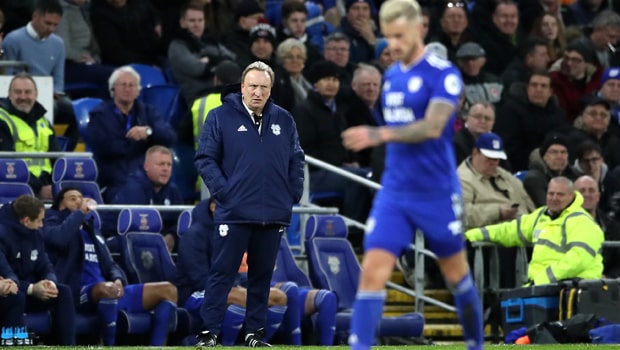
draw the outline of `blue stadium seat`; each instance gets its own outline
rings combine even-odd
[[[272,281],[279,282],[291,281],[296,283],[299,287],[312,287],[310,280],[306,274],[300,269],[296,263],[291,250],[285,237],[282,237],[281,240],[277,258],[272,277]]]
[[[86,129],[90,118],[89,114],[91,110],[102,102],[102,100],[98,98],[85,97],[78,99],[72,101],[72,105],[78,127],[78,131],[81,138],[86,142],[88,142],[86,138]]]
[[[27,164],[23,159],[0,159],[0,204],[8,203],[20,196],[25,194],[34,196],[33,190],[31,188],[28,184],[29,177],[30,175]]]
[[[182,211],[178,218],[177,227],[177,235],[180,237],[188,230],[191,225],[192,221],[192,210],[189,209]]]
[[[339,311],[336,322],[336,336],[341,339],[348,337],[350,324],[350,314],[356,294],[361,268],[351,245],[346,238],[347,232],[347,227],[343,217],[336,215],[314,215],[309,217],[306,226],[306,233],[307,239],[306,243],[311,281],[315,287],[333,291],[338,297],[338,307]],[[376,331],[376,335],[380,337],[388,336],[405,337],[419,337],[423,334],[424,318],[418,313],[410,313],[396,317],[382,317]]]
[[[52,173],[53,189],[54,194],[58,193],[63,187],[75,187],[79,189],[85,197],[91,198],[101,205],[103,202],[100,189],[96,181],[97,180],[98,170],[95,161],[91,158],[60,158],[55,162]]]
[[[166,79],[163,72],[159,69],[148,65],[135,63],[129,65],[140,75],[141,85],[142,89],[152,86],[162,85],[166,85],[167,83]]]
[[[153,106],[161,115],[163,119],[174,127],[176,127],[185,112],[187,108],[181,95],[181,91],[178,86],[170,85],[154,85],[141,88],[140,99],[143,103]]]
[[[528,170],[524,170],[514,173],[513,175],[521,181],[523,181],[528,172]]]

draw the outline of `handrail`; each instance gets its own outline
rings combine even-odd
[[[342,169],[338,167],[315,158],[311,156],[306,155],[305,158],[306,162],[310,164],[321,168],[330,171],[354,181],[362,184],[372,189],[379,190],[383,187],[379,184],[366,178],[352,173]]]
[[[93,155],[92,152],[22,152],[4,151],[0,151],[0,158],[64,158],[92,158]]]
[[[0,67],[18,67],[23,69],[27,72],[29,70],[29,66],[27,62],[23,61],[11,60],[0,60]]]

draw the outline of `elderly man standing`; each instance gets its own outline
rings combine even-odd
[[[603,267],[603,260],[600,252],[605,238],[602,230],[582,206],[584,200],[582,195],[574,189],[573,182],[566,177],[560,176],[552,179],[549,183],[545,205],[528,214],[511,221],[468,230],[465,235],[470,242],[486,241],[500,244],[504,246],[516,246],[533,245],[533,251],[528,270],[529,283],[536,285],[547,284],[571,278],[598,279],[602,277]]]
[[[123,66],[114,71],[109,80],[109,88],[112,100],[104,102],[93,109],[90,114],[90,121],[87,128],[87,143],[91,146],[99,171],[98,181],[101,189],[107,188],[103,193],[104,202],[111,202],[125,183],[128,175],[139,169],[143,163],[146,150],[153,145],[160,145],[171,147],[176,141],[176,133],[169,123],[165,122],[158,112],[151,106],[137,100],[140,93],[140,76],[131,66]]]
[[[284,226],[289,226],[292,213],[292,205],[300,200],[303,190],[303,176],[304,153],[299,144],[296,125],[290,113],[268,100],[274,80],[274,71],[263,62],[254,62],[244,69],[241,80],[241,92],[224,96],[222,105],[210,111],[200,138],[194,164],[216,202],[214,221],[216,228],[210,272],[205,288],[206,299],[201,308],[204,330],[196,336],[198,345],[210,347],[216,346],[226,310],[227,295],[234,283],[243,255],[247,251],[248,272],[247,305],[244,342],[247,347],[264,347],[270,345],[263,341],[265,323],[271,279]]]
[[[31,152],[49,152],[60,151],[53,128],[45,117],[46,109],[37,101],[38,93],[35,81],[31,76],[25,73],[19,73],[14,76],[9,85],[9,93],[8,98],[0,99],[0,151]],[[29,184],[33,190],[42,200],[53,200],[51,185],[52,181],[51,177],[52,167],[50,159],[40,158],[26,159],[30,171]]]

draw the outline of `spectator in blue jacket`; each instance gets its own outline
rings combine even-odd
[[[146,150],[153,145],[163,145],[169,147],[176,143],[176,134],[171,125],[163,120],[161,115],[151,106],[143,103],[137,99],[140,93],[140,76],[131,66],[123,66],[115,70],[110,77],[108,85],[112,99],[97,106],[90,113],[90,121],[87,128],[87,142],[92,149],[99,171],[98,181],[103,193],[103,198],[106,203],[110,203],[120,188],[124,186],[127,176],[142,167]]]
[[[10,294],[0,300],[0,327],[25,327],[24,313],[47,311],[51,311],[51,333],[57,343],[63,345],[75,345],[75,311],[71,289],[66,284],[59,284],[45,249],[45,245],[40,233],[45,213],[44,205],[40,200],[28,195],[22,195],[13,202],[0,208],[0,276],[13,281],[18,286],[17,294]]]
[[[213,214],[216,202],[206,199],[198,203],[192,212],[192,223],[190,227],[182,236],[179,241],[177,265],[177,285],[179,292],[179,303],[190,312],[195,319],[201,320],[200,308],[205,298],[204,289],[208,279],[211,262],[211,258],[213,254],[212,243],[215,236],[215,225],[213,221]],[[246,312],[247,289],[239,285],[240,279],[235,279],[235,285],[228,293],[226,303],[228,307],[222,324],[221,343],[226,346],[234,345]],[[276,288],[271,288],[269,295],[267,321],[267,330],[270,335],[276,331],[282,322],[284,314],[287,310],[287,297],[284,292]]]
[[[247,250],[248,272],[247,310],[245,321],[246,334],[244,338],[246,345],[252,347],[269,345],[262,340],[272,274],[284,226],[289,226],[292,213],[292,205],[298,202],[303,192],[303,176],[304,153],[300,146],[295,123],[289,112],[272,103],[269,99],[274,80],[274,71],[263,62],[253,62],[243,71],[241,82],[241,92],[224,96],[222,105],[210,111],[200,138],[195,160],[196,168],[206,184],[216,203],[214,218],[218,234],[214,241],[212,263],[205,292],[209,297],[202,305],[201,312],[205,329],[198,335],[200,345],[215,346],[226,309],[226,295],[233,285],[243,255]]]
[[[112,201],[115,204],[133,204],[156,205],[181,205],[184,203],[182,195],[180,191],[174,183],[170,182],[172,171],[172,153],[168,148],[158,145],[150,147],[146,152],[145,160],[143,169],[139,169],[128,178],[127,182]],[[163,212],[162,216],[164,227],[162,234],[164,237],[168,250],[172,251],[176,244],[176,227],[178,216],[178,212]]]
[[[68,284],[76,297],[74,301],[78,310],[86,312],[97,312],[103,326],[102,331],[104,345],[114,345],[116,333],[116,322],[118,310],[125,310],[132,313],[153,311],[153,317],[150,346],[164,346],[170,324],[176,315],[177,289],[171,282],[163,282],[129,285],[123,272],[113,260],[102,236],[93,224],[93,218],[87,203],[88,201],[77,188],[65,187],[58,193],[51,208],[46,211],[44,228],[42,232],[52,262],[61,282]]]

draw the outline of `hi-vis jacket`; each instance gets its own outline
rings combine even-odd
[[[580,193],[576,192],[574,201],[555,218],[548,215],[546,206],[540,207],[530,214],[522,216],[512,221],[469,230],[464,234],[469,241],[486,241],[500,244],[504,246],[533,246],[533,252],[528,271],[528,279],[536,285],[549,283],[570,278],[598,279],[602,277],[603,266],[601,252],[604,235],[600,227],[586,211],[582,208],[583,198]]]

